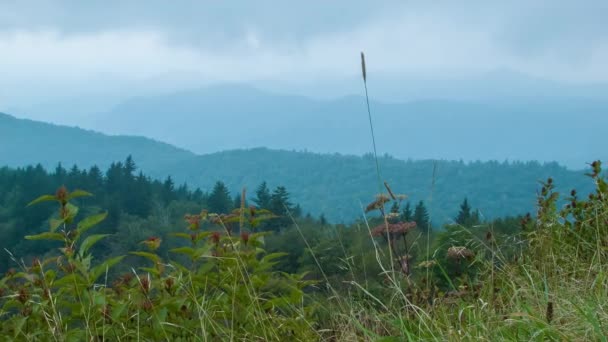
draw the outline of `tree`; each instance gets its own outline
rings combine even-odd
[[[413,219],[413,213],[412,211],[410,202],[408,201],[405,206],[402,213],[401,219],[405,222],[411,222]]]
[[[466,196],[464,200],[460,207],[460,211],[455,219],[456,223],[463,226],[470,227],[479,224],[479,214],[478,210],[472,211],[467,199]]]
[[[422,232],[427,233],[431,230],[428,211],[425,206],[423,201],[421,201],[416,205],[412,219],[416,222],[417,226]]]
[[[471,209],[468,203],[468,199],[465,197],[463,202],[460,206],[460,210],[455,220],[457,224],[464,225],[468,224],[471,218]]]
[[[271,195],[266,183],[264,180],[258,187],[255,192],[256,196],[253,200],[257,205],[259,208],[268,209],[270,208]]]
[[[232,209],[232,199],[229,191],[225,184],[221,181],[217,181],[209,197],[208,202],[208,208],[212,213],[223,214],[229,213]]]
[[[174,189],[174,183],[171,177],[172,176],[168,176],[163,183],[162,188],[162,199],[165,203],[169,203],[171,201],[175,198]]]
[[[127,179],[132,179],[134,173],[137,168],[135,163],[131,155],[129,155],[126,159],[124,165],[124,173]]]
[[[277,231],[281,229],[290,225],[292,220],[291,221],[290,215],[293,216],[293,205],[289,199],[290,195],[289,194],[284,186],[278,186],[273,192],[270,197],[269,210],[279,217],[267,222],[266,228]]]

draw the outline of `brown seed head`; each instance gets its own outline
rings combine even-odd
[[[240,238],[241,236],[241,239],[245,245],[248,243],[250,236],[249,232],[245,231],[241,231]]]
[[[465,247],[461,246],[454,246],[449,248],[447,252],[447,256],[448,258],[453,260],[468,259],[472,258],[475,256],[474,252],[473,252]]]
[[[216,231],[211,234],[210,238],[213,243],[217,245],[220,242],[221,236],[220,232],[219,232]]]
[[[65,186],[61,186],[56,192],[55,196],[58,201],[63,205],[65,205],[67,202],[68,195],[68,191],[66,187]]]

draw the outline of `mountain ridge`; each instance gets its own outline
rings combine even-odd
[[[233,193],[238,193],[245,186],[250,198],[254,195],[255,188],[264,180],[272,187],[283,185],[291,192],[293,201],[301,204],[304,210],[316,215],[325,214],[327,218],[335,222],[350,222],[362,216],[362,209],[379,191],[374,159],[370,153],[360,156],[336,153],[324,154],[304,151],[276,150],[265,148],[242,149],[199,155],[145,138],[109,136],[95,132],[19,119],[6,115],[0,115],[0,166],[18,167],[40,163],[50,169],[61,163],[65,166],[89,167],[94,164],[104,168],[111,163],[124,160],[128,155],[132,155],[140,170],[151,177],[162,180],[170,175],[176,184],[186,184],[209,191],[216,181],[224,181]],[[557,163],[490,161],[477,161],[471,162],[427,159],[423,160],[402,160],[383,154],[379,159],[382,179],[390,184],[395,192],[407,194],[412,202],[426,201],[433,218],[437,222],[449,222],[456,212],[460,203],[465,197],[488,218],[534,211],[535,195],[539,181],[552,176],[563,192],[575,187],[582,191],[591,187],[581,171],[572,171]]]

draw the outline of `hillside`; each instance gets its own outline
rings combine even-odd
[[[542,93],[532,93],[527,97],[503,97],[499,99],[481,99],[461,101],[437,98],[410,102],[394,103],[371,102],[378,145],[381,151],[402,159],[497,160],[524,160],[557,161],[573,169],[580,169],[584,163],[596,158],[608,158],[602,146],[605,139],[601,132],[591,128],[608,125],[608,101],[576,95],[558,97]],[[369,126],[364,99],[358,95],[329,100],[317,100],[302,96],[282,95],[242,85],[223,85],[159,95],[135,97],[118,105],[108,113],[100,114],[94,129],[119,134],[132,134],[150,137],[202,154],[234,149],[264,146],[272,149],[305,150],[322,153],[339,153],[360,155],[370,151]],[[140,118],[146,118],[147,123],[142,126]]]
[[[379,191],[374,163],[369,155],[362,157],[337,154],[321,154],[268,149],[262,148],[229,151],[199,156],[163,143],[140,137],[110,136],[90,131],[19,119],[3,114],[0,118],[0,165],[21,166],[39,163],[48,168],[53,168],[59,162],[69,167],[74,164],[85,167],[95,164],[106,168],[111,162],[124,160],[127,155],[131,154],[141,170],[159,180],[171,175],[177,184],[185,183],[208,191],[218,179],[224,181],[233,192],[238,191],[245,185],[251,194],[262,181],[267,181],[270,186],[284,185],[292,194],[294,201],[301,204],[305,211],[318,215],[322,213],[335,222],[349,222],[361,215],[361,202],[364,206]],[[584,190],[588,185],[581,172],[569,170],[555,163],[543,164],[536,162],[476,162],[438,161],[432,202],[427,204],[435,222],[449,222],[457,212],[458,206],[465,196],[487,218],[533,211],[538,181],[551,176],[559,180],[565,192],[574,187]],[[433,160],[401,160],[384,156],[380,161],[383,179],[389,182],[396,192],[407,194],[411,201],[430,200],[433,169]]]
[[[361,203],[365,206],[379,190],[374,162],[370,155],[362,157],[333,154],[319,154],[304,152],[282,151],[259,148],[248,150],[237,150],[200,156],[172,165],[156,176],[170,172],[178,180],[210,189],[215,181],[222,180],[234,191],[244,186],[253,191],[258,184],[266,179],[271,186],[285,185],[291,192],[295,201],[314,214],[324,213],[331,221],[349,221],[362,215]],[[487,219],[512,214],[523,214],[534,210],[536,192],[539,188],[538,181],[553,177],[560,180],[558,187],[563,191],[568,191],[573,187],[583,190],[589,189],[589,183],[582,171],[571,171],[555,163],[542,164],[537,162],[480,162],[466,163],[455,161],[437,161],[435,183],[431,204],[427,204],[436,222],[449,222],[456,215],[459,205],[465,196]],[[380,161],[382,176],[391,186],[395,192],[407,194],[411,201],[430,201],[434,161],[430,160],[406,161],[384,156]]]
[[[56,125],[35,121],[16,118],[7,114],[0,113],[0,166],[21,166],[39,163],[48,168],[54,167],[60,162],[65,166],[69,167],[76,164],[80,167],[87,167],[95,164],[101,167],[107,167],[110,163],[124,159],[130,153],[143,169],[153,169],[165,164],[193,157],[193,153],[154,140],[141,137],[121,136],[110,136],[83,129]]]

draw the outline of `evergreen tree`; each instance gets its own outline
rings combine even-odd
[[[479,214],[478,210],[473,211],[468,202],[468,200],[465,196],[464,202],[460,205],[460,211],[455,219],[456,223],[463,226],[470,227],[474,226],[480,223]]]
[[[95,165],[91,167],[89,171],[88,170],[86,185],[83,187],[90,190],[93,194],[101,196],[102,195],[97,193],[100,192],[103,186],[104,177],[102,172],[100,168]]]
[[[271,196],[270,191],[267,186],[267,184],[264,180],[258,187],[255,192],[256,196],[253,200],[259,208],[265,209],[269,209],[270,208]]]
[[[127,179],[132,179],[133,175],[137,168],[135,163],[131,155],[129,155],[126,159],[124,165],[124,173]]]
[[[273,192],[270,198],[269,210],[279,217],[267,222],[266,228],[277,231],[290,225],[292,221],[289,215],[293,216],[293,205],[290,201],[289,194],[284,186],[278,186]]]
[[[162,199],[165,203],[168,203],[174,199],[175,199],[174,188],[174,183],[171,177],[172,176],[168,176],[164,182],[163,182],[161,195]]]
[[[229,213],[232,209],[232,200],[228,189],[222,181],[216,182],[212,191],[208,199],[208,209],[213,213],[222,214]]]
[[[462,225],[467,225],[471,219],[471,209],[468,203],[468,199],[465,197],[463,202],[460,206],[460,210],[456,218],[455,219],[456,223]]]
[[[402,216],[401,217],[402,221],[407,222],[411,222],[413,219],[413,213],[411,207],[411,203],[408,201],[405,206],[402,212]]]
[[[423,232],[426,233],[430,232],[431,228],[429,225],[430,224],[428,211],[427,210],[425,206],[423,201],[420,201],[416,206],[414,210],[413,219],[416,223],[418,228]]]

